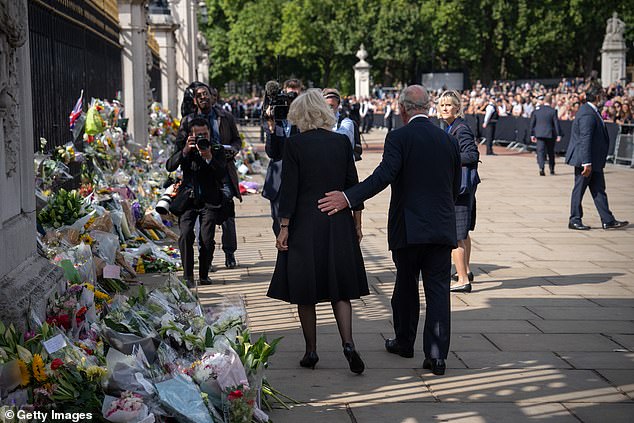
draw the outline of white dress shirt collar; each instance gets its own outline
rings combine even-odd
[[[409,118],[408,123],[412,122],[412,120],[417,119],[415,118],[422,117],[427,118],[429,117],[425,114],[417,114]]]

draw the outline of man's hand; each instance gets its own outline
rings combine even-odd
[[[535,136],[531,136],[530,138],[532,143],[536,143],[537,141],[537,140]]]
[[[561,140],[561,136],[557,136],[556,138],[556,142],[560,142]]]
[[[280,232],[276,240],[276,248],[280,251],[288,251],[288,228],[284,227],[280,229]]]
[[[341,191],[332,191],[325,194],[325,197],[318,200],[318,206],[321,212],[328,213],[328,215],[332,215],[347,208],[348,208],[348,203],[344,195]]]
[[[482,128],[486,128],[487,124],[485,123],[483,123]]]
[[[264,114],[270,133],[274,133],[275,129],[275,122],[274,117],[272,114],[272,107],[268,106],[265,111]]]
[[[589,177],[592,171],[592,165],[588,164],[583,166],[583,171],[582,169],[581,175],[585,177]]]
[[[192,149],[196,147],[196,140],[195,136],[191,135],[187,138],[185,145],[183,149],[183,155],[186,156],[190,153]]]
[[[361,225],[357,225],[359,226],[356,226],[356,231],[359,244],[362,241],[363,237],[362,229]]]

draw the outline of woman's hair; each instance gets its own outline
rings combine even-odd
[[[334,114],[332,110],[325,101],[320,89],[310,89],[297,97],[291,104],[288,115],[288,120],[299,128],[300,132],[304,132],[313,129],[326,129],[330,130],[335,125],[336,121]]]
[[[440,96],[438,100],[438,105],[445,98],[449,98],[454,106],[457,108],[457,116],[463,117],[464,115],[462,105],[462,100],[460,95],[457,91],[453,90],[448,90],[443,92]]]

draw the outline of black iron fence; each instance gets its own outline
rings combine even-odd
[[[121,48],[119,41],[119,26],[114,20],[85,0],[29,0],[28,5],[34,130],[34,143],[36,150],[39,149],[39,137],[45,137],[48,142],[47,149],[62,145],[72,140],[68,117],[78,98],[82,89],[84,90],[84,111],[91,97],[113,99],[122,87]]]

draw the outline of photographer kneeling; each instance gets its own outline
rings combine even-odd
[[[213,241],[214,230],[221,213],[223,179],[226,174],[227,163],[222,145],[214,146],[210,143],[210,130],[209,121],[203,117],[196,117],[191,120],[189,136],[181,143],[177,144],[175,153],[170,157],[166,164],[167,171],[173,172],[180,166],[183,173],[183,180],[177,195],[172,202],[171,210],[176,208],[174,203],[178,202],[179,226],[180,230],[179,245],[186,283],[190,287],[194,286],[193,279],[194,251],[193,246],[195,239],[194,230],[196,219],[200,218],[199,274],[201,285],[211,284],[208,275],[213,252]]]

